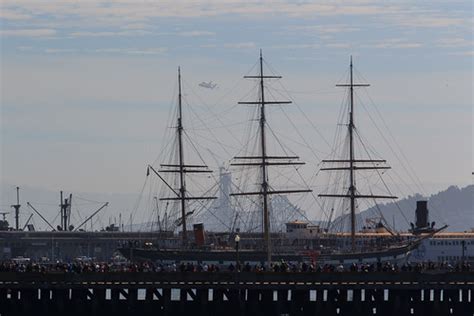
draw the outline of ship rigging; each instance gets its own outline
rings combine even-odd
[[[166,164],[160,164],[161,169],[157,171],[150,165],[148,166],[147,175],[149,175],[150,168],[164,183],[171,191],[175,195],[171,197],[160,197],[160,201],[179,201],[180,203],[181,217],[175,222],[176,226],[182,226],[182,247],[188,247],[187,224],[187,218],[195,212],[187,210],[187,201],[192,200],[209,200],[216,199],[216,197],[204,196],[193,196],[188,193],[186,186],[186,174],[193,173],[213,173],[209,169],[207,165],[197,164],[186,164],[185,161],[183,137],[184,131],[183,121],[182,100],[181,70],[178,66],[178,97],[177,120],[176,130],[177,136],[177,147],[178,163]],[[160,173],[170,173],[177,174],[179,179],[179,189],[175,189]]]
[[[230,164],[234,166],[253,166],[259,168],[261,177],[260,190],[258,191],[232,193],[231,196],[244,196],[257,195],[261,197],[262,203],[263,230],[264,244],[268,265],[272,260],[272,250],[270,236],[269,196],[276,194],[283,194],[311,192],[312,190],[308,189],[288,190],[275,190],[269,184],[268,166],[275,166],[303,165],[305,162],[297,161],[300,158],[296,156],[282,156],[268,155],[267,151],[266,128],[266,114],[265,109],[266,105],[279,105],[290,104],[292,101],[278,101],[274,100],[270,101],[265,99],[265,85],[264,80],[269,79],[280,79],[280,76],[265,75],[263,71],[263,61],[262,52],[260,49],[259,66],[260,73],[255,76],[244,76],[244,78],[259,80],[259,101],[243,101],[238,104],[255,105],[259,107],[259,125],[260,155],[250,156],[238,156],[234,157],[235,162]]]
[[[356,227],[356,199],[397,199],[397,196],[387,195],[361,194],[356,187],[356,171],[361,170],[386,170],[391,168],[388,166],[380,166],[381,163],[386,163],[386,160],[362,159],[356,158],[354,143],[355,124],[354,119],[354,88],[359,87],[367,87],[371,85],[363,83],[354,83],[353,76],[353,66],[352,55],[350,61],[350,81],[346,84],[337,84],[336,87],[341,87],[348,88],[349,92],[349,105],[348,109],[349,113],[348,132],[349,141],[348,145],[349,149],[349,155],[348,159],[339,159],[323,160],[323,163],[331,163],[344,164],[341,166],[320,168],[321,171],[347,171],[349,175],[349,186],[348,191],[344,194],[337,194],[333,193],[329,194],[319,194],[320,197],[342,198],[346,198],[350,199],[350,221],[351,243],[352,252],[356,247],[355,241]]]

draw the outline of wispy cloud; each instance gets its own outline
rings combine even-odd
[[[65,49],[52,48],[48,48],[44,50],[45,53],[52,54],[70,53],[74,53],[79,51],[76,49],[69,49],[65,48]]]
[[[224,44],[225,49],[226,48],[241,49],[252,49],[256,47],[256,44],[253,42],[241,42],[237,43],[230,43]]]
[[[178,35],[183,36],[195,37],[206,36],[213,36],[217,33],[213,32],[205,31],[201,31],[195,30],[197,31],[189,31],[179,32]]]
[[[271,46],[268,48],[275,49],[315,49],[320,48],[320,45],[316,43],[310,43],[306,44],[294,44],[276,45]]]
[[[150,25],[143,23],[130,23],[132,24],[127,24],[119,27],[122,29],[131,30],[142,30],[146,29],[150,27]]]
[[[0,32],[0,36],[7,37],[50,37],[56,35],[56,30],[52,29],[15,29],[13,30],[1,30]]]
[[[331,48],[349,48],[352,46],[348,43],[329,43],[325,45],[326,47]]]
[[[17,49],[19,51],[25,52],[30,51],[34,50],[33,49],[33,47],[31,46],[18,46]]]
[[[435,44],[439,47],[444,47],[448,48],[457,47],[471,47],[473,46],[473,42],[460,37],[455,37],[451,38],[442,38],[437,40]]]
[[[199,46],[202,48],[215,48],[218,46],[215,44],[204,44]]]
[[[88,50],[87,52],[92,53],[115,54],[139,55],[152,55],[161,54],[165,53],[168,49],[165,47],[155,47],[153,48],[105,48],[92,50]]]
[[[5,8],[1,8],[0,11],[0,18],[4,19],[5,20],[26,20],[32,18],[32,15],[21,12],[18,12],[18,11]]]
[[[104,0],[90,0],[79,3],[74,0],[51,0],[46,2],[42,1],[22,0],[5,0],[3,11],[7,17],[20,19],[29,18],[30,15],[35,16],[70,17],[79,18],[90,22],[88,26],[94,23],[101,23],[105,21],[119,25],[129,22],[130,24],[137,23],[145,23],[151,19],[165,17],[189,18],[231,15],[249,16],[276,15],[284,15],[293,17],[336,16],[358,16],[391,17],[392,22],[408,26],[437,27],[458,25],[467,19],[446,12],[424,9],[410,2],[390,2],[371,0],[347,0],[343,2],[303,1],[282,0],[278,1],[239,1],[231,0],[209,1],[188,1],[184,0],[166,1],[147,1],[119,0],[111,2]]]
[[[53,48],[55,47],[40,49],[29,46],[20,46],[16,48],[19,52],[26,52],[52,54],[70,54],[74,53],[83,54],[97,54],[130,55],[154,55],[166,53],[168,49],[167,47],[158,47],[138,48],[134,47],[126,48],[109,48],[89,49],[67,48]]]
[[[414,48],[418,48],[423,46],[421,43],[417,42],[411,42],[401,38],[395,38],[393,39],[389,39],[378,42],[374,44],[366,45],[369,47],[381,49],[395,49]]]
[[[329,25],[325,24],[326,25],[313,25],[293,26],[289,27],[289,30],[301,32],[302,31],[304,32],[320,34],[320,35],[325,34],[344,33],[351,32],[360,31],[360,28],[351,26],[350,25],[340,24]]]
[[[105,37],[126,36],[143,36],[151,34],[151,32],[143,30],[132,30],[128,31],[117,31],[119,32],[113,31],[83,31],[70,33],[69,35],[73,37]]]
[[[229,14],[240,15],[281,14],[296,16],[323,15],[333,15],[348,14],[359,15],[376,14],[396,7],[369,1],[348,0],[343,5],[335,4],[308,2],[279,1],[270,3],[266,1],[258,2],[227,0],[213,1],[188,1],[184,0],[166,1],[144,1],[122,0],[111,2],[100,0],[90,0],[77,5],[76,1],[70,0],[51,0],[47,2],[39,2],[28,0],[14,0],[7,5],[23,11],[60,16],[69,15],[96,18],[102,17],[109,18],[121,18],[122,22],[126,19],[141,22],[151,17],[205,17]]]
[[[449,55],[458,56],[473,56],[474,58],[474,50],[469,50],[471,51],[465,51],[453,52],[449,53]]]
[[[418,15],[396,15],[389,18],[398,25],[407,27],[430,28],[437,28],[457,26],[466,26],[467,21],[465,18],[448,16],[437,14],[426,15],[428,16]]]

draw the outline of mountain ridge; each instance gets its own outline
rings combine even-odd
[[[374,214],[381,212],[388,223],[392,226],[395,224],[395,229],[403,231],[408,230],[410,222],[415,222],[415,217],[416,201],[421,200],[428,200],[429,222],[436,222],[436,227],[440,227],[446,223],[448,226],[447,231],[469,231],[474,228],[474,185],[469,185],[460,189],[457,185],[453,185],[444,190],[429,196],[424,196],[420,194],[414,194],[395,202],[392,202],[372,207],[361,212],[357,215],[359,220],[364,220]],[[399,209],[404,210],[402,215]]]

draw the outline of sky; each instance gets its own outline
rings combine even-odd
[[[376,106],[384,118],[383,131],[388,128],[398,155],[406,163],[397,163],[390,148],[381,146],[380,154],[398,168],[409,162],[412,175],[397,184],[405,186],[404,195],[420,192],[419,182],[426,193],[433,193],[452,185],[464,186],[472,182],[474,136],[473,131],[473,5],[471,1],[248,1],[98,1],[52,1],[5,0],[0,4],[1,76],[1,207],[11,205],[16,185],[54,191],[87,192],[95,196],[115,194],[137,194],[142,188],[145,166],[159,158],[169,132],[168,117],[176,97],[176,68],[182,66],[185,94],[199,119],[189,119],[188,123],[202,141],[212,139],[204,145],[204,156],[215,168],[237,153],[249,110],[235,105],[248,96],[248,88],[241,78],[254,68],[261,48],[268,67],[283,76],[282,84],[296,105],[284,110],[296,123],[312,149],[306,156],[310,174],[329,151],[327,144],[334,134],[339,109],[344,93],[334,87],[347,73],[349,56],[353,56],[358,79],[370,81],[371,87],[359,94],[366,107]],[[309,149],[298,147],[289,135],[290,124],[280,123],[279,109],[271,111],[275,132],[285,137],[296,152]],[[372,141],[374,146],[383,145],[377,130],[367,128],[364,136]],[[198,86],[199,82],[211,80],[219,84],[217,89],[209,90]],[[361,109],[359,119],[361,130],[372,117]],[[275,97],[281,91],[275,84]],[[227,150],[216,142],[228,144]]]

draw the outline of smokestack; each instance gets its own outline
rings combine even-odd
[[[417,205],[415,213],[416,213],[416,227],[417,229],[424,228],[429,226],[428,220],[428,216],[429,212],[427,206],[427,201],[417,201]]]
[[[199,223],[193,225],[194,234],[195,242],[198,247],[201,246],[203,246],[205,241],[204,231],[204,227],[203,223]]]

